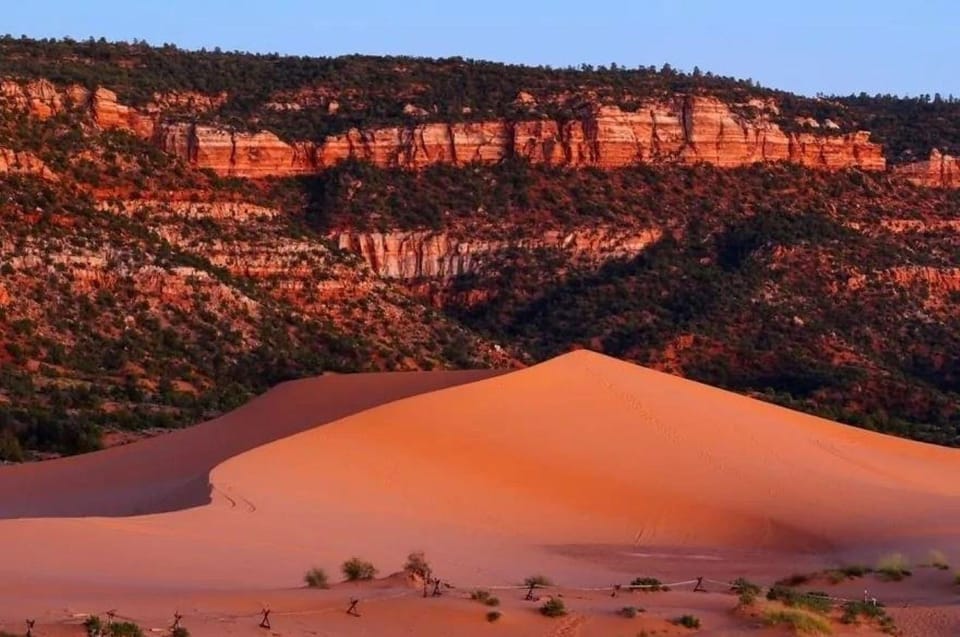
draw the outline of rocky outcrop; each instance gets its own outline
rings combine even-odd
[[[64,110],[64,97],[54,84],[46,80],[37,80],[24,83],[7,79],[0,82],[0,98],[8,107],[25,111],[38,118],[46,119]]]
[[[116,202],[104,201],[97,204],[100,210],[127,216],[142,212],[153,218],[179,217],[189,219],[202,219],[225,220],[237,222],[249,222],[255,220],[264,220],[276,218],[281,212],[277,209],[243,201],[214,201],[210,202],[166,201],[141,199]]]
[[[90,96],[88,106],[94,123],[102,129],[119,129],[126,130],[140,137],[149,139],[153,138],[156,124],[156,114],[144,113],[118,102],[116,93],[104,88],[99,88]]]
[[[15,152],[9,149],[0,148],[0,175],[5,174],[26,174],[38,176],[46,179],[55,180],[57,175],[49,169],[43,161],[31,153],[25,151]]]
[[[900,266],[882,270],[869,275],[862,273],[855,275],[848,280],[848,288],[855,290],[862,288],[870,281],[879,281],[888,282],[900,287],[908,287],[923,286],[929,295],[936,297],[943,297],[948,294],[960,292],[960,268],[953,267],[907,266]]]
[[[517,156],[534,162],[575,167],[617,168],[639,163],[707,163],[726,168],[761,162],[785,161],[828,171],[851,167],[879,171],[886,168],[881,146],[870,142],[866,131],[826,137],[812,133],[786,133],[766,115],[743,117],[717,98],[680,96],[675,99],[647,103],[633,113],[613,106],[599,106],[570,121],[538,120],[510,122],[500,120],[466,123],[428,123],[408,126],[350,130],[315,144],[304,143],[288,144],[269,132],[241,133],[205,126],[174,124],[164,127],[159,136],[161,147],[199,167],[210,168],[224,175],[252,177],[311,173],[347,159],[365,160],[378,166],[417,169],[439,163],[462,165],[474,162],[493,163]]]
[[[360,255],[380,277],[404,279],[435,278],[448,279],[475,271],[486,255],[513,248],[529,250],[544,248],[562,250],[597,261],[613,257],[635,255],[660,238],[662,232],[656,228],[630,234],[622,232],[591,230],[569,232],[549,231],[534,237],[506,240],[480,240],[455,238],[448,233],[421,231],[378,233],[360,233],[342,232],[334,235],[340,249]]]
[[[163,126],[158,132],[156,139],[161,149],[197,167],[212,169],[222,175],[254,178],[277,175],[294,175],[315,172],[318,168],[313,145],[307,144],[288,144],[279,139],[275,134],[265,131],[254,133],[235,132],[216,127],[184,123],[176,123]]]
[[[895,173],[908,181],[917,185],[930,187],[953,188],[960,188],[960,158],[949,155],[943,154],[937,149],[933,149],[928,160],[907,164],[896,168]]]

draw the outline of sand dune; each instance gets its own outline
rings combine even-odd
[[[263,590],[296,588],[306,567],[319,564],[333,574],[342,559],[356,554],[373,560],[386,574],[399,568],[407,550],[424,549],[442,575],[463,586],[514,582],[538,570],[565,581],[597,586],[622,581],[638,571],[733,578],[760,564],[765,573],[792,571],[816,561],[829,562],[839,552],[859,550],[875,558],[881,546],[960,549],[960,452],[850,428],[587,352],[575,352],[528,369],[490,377],[481,373],[330,377],[284,385],[226,417],[191,430],[86,457],[0,471],[0,510],[8,520],[0,520],[0,544],[9,550],[0,568],[0,614],[13,607],[19,614],[119,602],[161,616],[151,601],[162,590],[164,610],[194,604],[203,590],[234,591],[247,601]]]
[[[827,549],[928,534],[934,536],[960,530],[960,452],[888,437],[840,425],[588,352],[576,352],[527,370],[390,404],[243,454],[214,469],[212,480],[219,488],[255,504],[261,513],[297,517],[330,513],[422,529],[454,527],[464,534],[505,533],[533,544],[589,543],[755,547],[783,550]]]
[[[90,454],[41,463],[0,467],[0,518],[91,516],[123,516],[169,511],[206,504],[211,500],[207,474],[214,466],[247,450],[374,406],[416,394],[474,381],[502,373],[497,371],[442,371],[427,373],[394,373],[330,375],[282,384],[239,409],[206,423],[159,437]]]

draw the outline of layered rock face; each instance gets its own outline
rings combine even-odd
[[[656,228],[631,234],[600,230],[594,230],[565,233],[549,231],[538,236],[512,240],[477,240],[456,238],[446,233],[420,231],[380,233],[358,233],[342,232],[334,235],[340,249],[360,255],[376,274],[385,278],[409,279],[430,278],[448,279],[475,271],[485,256],[508,249],[516,248],[530,250],[543,248],[565,250],[579,256],[586,256],[596,260],[636,254],[660,238],[662,232]]]
[[[417,169],[440,163],[462,165],[473,162],[494,163],[516,156],[533,162],[574,167],[618,168],[640,163],[707,163],[722,167],[734,167],[759,162],[785,161],[823,170],[850,168],[885,170],[881,145],[870,142],[868,132],[833,135],[784,132],[767,114],[744,116],[714,96],[682,96],[643,103],[636,111],[628,112],[614,106],[596,106],[586,110],[579,118],[562,122],[546,119],[512,122],[496,120],[478,122],[434,123],[367,129],[353,129],[320,142],[285,142],[270,132],[237,132],[214,126],[163,121],[165,112],[189,107],[198,112],[216,108],[227,96],[202,96],[190,93],[155,96],[154,103],[140,110],[121,104],[113,92],[102,87],[92,92],[76,85],[61,91],[45,80],[24,83],[0,81],[0,98],[39,117],[49,117],[71,106],[87,109],[96,125],[103,129],[118,128],[155,141],[162,149],[197,167],[212,169],[222,175],[255,178],[313,173],[347,159],[363,160],[378,166]],[[922,179],[935,168],[916,168],[917,179]]]
[[[439,163],[461,165],[473,162],[494,163],[514,156],[535,162],[576,167],[618,168],[639,163],[707,163],[727,168],[759,162],[786,161],[829,171],[851,167],[867,170],[883,170],[886,166],[881,146],[870,142],[866,131],[829,137],[808,133],[786,133],[766,117],[742,118],[721,101],[708,97],[679,97],[673,100],[649,102],[635,112],[626,112],[616,107],[604,106],[593,109],[580,118],[562,123],[551,120],[508,122],[500,120],[470,123],[430,123],[404,127],[355,130],[329,137],[320,144],[287,144],[271,133],[232,133],[213,127],[175,124],[164,127],[159,138],[162,147],[199,167],[210,168],[224,175],[254,177],[311,173],[347,159],[363,160],[378,166],[417,169]]]
[[[210,168],[222,175],[255,178],[259,177],[304,174],[314,172],[318,169],[313,146],[308,144],[287,144],[271,132],[244,133],[234,132],[215,127],[184,123],[163,125],[154,137],[161,149],[199,168]]]
[[[943,154],[937,149],[933,149],[928,160],[909,164],[895,168],[896,174],[917,185],[931,187],[954,188],[960,187],[960,158]]]
[[[20,174],[28,174],[38,176],[47,179],[56,179],[55,173],[49,169],[43,161],[31,153],[24,151],[18,152],[8,149],[0,148],[0,175],[9,173]]]

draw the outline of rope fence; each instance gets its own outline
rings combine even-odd
[[[580,586],[537,583],[510,585],[455,585],[439,579],[429,579],[425,581],[424,592],[430,584],[434,586],[433,597],[442,595],[443,590],[463,592],[486,591],[527,591],[526,600],[535,600],[534,591],[581,592],[608,592],[615,598],[619,593],[650,589],[670,589],[693,585],[693,591],[736,595],[736,581],[721,581],[702,576],[675,582],[640,584],[615,584],[604,586]],[[271,629],[270,618],[310,616],[342,612],[360,618],[360,607],[407,597],[418,597],[422,595],[417,588],[387,595],[373,595],[365,597],[350,597],[348,607],[332,606],[316,609],[281,611],[273,611],[264,603],[260,611],[241,614],[209,614],[208,618],[218,622],[228,622],[244,620],[258,621],[258,626],[265,629]],[[96,613],[67,613],[61,619],[51,619],[48,623],[64,625],[82,623],[92,617],[107,616],[108,622],[121,621],[137,622],[135,618],[119,614],[115,608]],[[853,599],[822,594],[814,592],[808,594],[837,603],[863,602],[878,604],[877,598],[869,597],[866,590],[863,599]],[[186,618],[178,611],[173,614],[173,624],[165,628],[148,628],[148,633],[172,634],[174,629],[180,627]],[[29,636],[36,623],[36,619],[26,619]],[[723,587],[720,590],[707,591],[706,584]],[[760,587],[761,592],[769,592],[774,587]]]

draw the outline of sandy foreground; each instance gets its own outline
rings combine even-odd
[[[921,566],[934,548],[960,564],[960,452],[846,427],[588,352],[575,352],[522,371],[327,376],[283,385],[229,415],[184,431],[78,458],[0,469],[0,630],[23,632],[26,618],[37,618],[36,635],[80,635],[82,614],[111,610],[161,634],[178,610],[193,635],[664,635],[693,633],[668,621],[685,613],[701,618],[701,635],[789,634],[761,622],[762,609],[742,610],[724,582],[743,575],[766,586],[786,575],[854,563],[873,564],[893,551],[909,557],[914,575],[901,582],[881,582],[875,575],[834,584],[818,579],[806,586],[840,598],[876,597],[885,603],[905,635],[960,635],[960,592],[952,572]],[[442,597],[423,598],[420,586],[398,576],[362,584],[338,584],[326,592],[303,589],[303,572],[316,565],[337,579],[341,561],[355,554],[373,562],[385,576],[398,571],[411,550],[425,551],[437,575],[448,584]],[[562,595],[570,613],[559,619],[543,618],[524,590],[505,588],[541,572],[561,586],[536,595]],[[639,575],[683,583],[664,593],[611,592]],[[468,598],[475,588],[491,588],[501,601],[499,622],[486,621],[487,608]],[[880,634],[871,626],[849,627],[833,622],[834,634]],[[614,612],[627,604],[647,609],[629,620]],[[271,608],[271,631],[257,627],[264,607]],[[345,614],[350,598],[358,599],[361,618]],[[692,592],[695,578],[705,577],[706,592]]]

